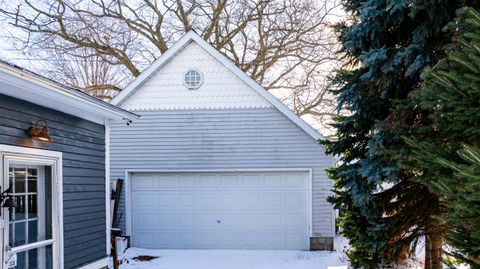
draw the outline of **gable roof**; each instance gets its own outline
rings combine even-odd
[[[138,118],[139,116],[131,112],[96,98],[76,89],[68,87],[64,85],[16,65],[0,60],[0,93],[59,111],[102,124],[104,123],[104,118],[118,120],[125,120],[129,121]]]
[[[191,42],[195,42],[206,51],[249,86],[256,92],[297,125],[313,138],[316,139],[324,139],[324,137],[316,130],[293,112],[285,105],[239,68],[235,64],[209,44],[195,32],[191,30],[184,35],[169,49],[157,59],[145,70],[111,100],[111,103],[115,105],[120,105],[150,78],[156,71],[167,63],[184,48]]]

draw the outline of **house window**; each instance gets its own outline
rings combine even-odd
[[[192,89],[198,89],[201,85],[203,81],[203,77],[201,73],[198,70],[194,69],[190,69],[185,73],[184,82],[187,88]]]

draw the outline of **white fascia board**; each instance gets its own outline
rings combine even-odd
[[[231,61],[193,31],[189,31],[169,49],[163,54],[149,67],[144,71],[116,96],[112,99],[111,104],[118,105],[124,101],[149,78],[160,68],[179,52],[183,48],[192,41],[194,41],[237,76],[288,118],[313,138],[316,139],[325,139],[321,134],[293,112],[285,105],[239,68]]]
[[[16,87],[18,89],[4,88],[0,89],[0,93],[25,100],[33,103],[38,104],[38,100],[50,99],[50,102],[45,102],[39,105],[46,105],[50,108],[57,110],[62,111],[62,106],[68,106],[73,107],[79,110],[78,115],[72,114],[76,116],[97,122],[104,122],[100,118],[105,118],[119,120],[133,120],[139,117],[138,115],[122,109],[114,107],[110,104],[106,103],[102,105],[100,100],[95,102],[86,97],[82,97],[80,93],[74,94],[61,87],[61,86],[47,80],[24,71],[15,67],[4,64],[0,64],[0,82],[6,83]]]

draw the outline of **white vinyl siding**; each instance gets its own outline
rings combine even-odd
[[[327,177],[324,170],[333,164],[332,158],[325,155],[324,148],[284,115],[274,108],[262,109],[206,109],[184,110],[136,111],[142,116],[128,127],[122,122],[112,122],[110,143],[111,163],[111,179],[124,178],[126,170],[160,170],[257,169],[272,168],[270,169],[308,168],[312,169],[312,178],[313,236],[334,237],[334,216],[332,206],[326,200],[331,193],[332,183]],[[121,216],[120,226],[125,228],[125,208],[124,191],[122,194],[119,216]]]
[[[120,106],[125,109],[133,111],[139,110],[196,109],[233,108],[264,108],[273,107],[270,103],[252,89],[243,81],[220,62],[202,48],[199,44],[192,42],[185,47],[167,63],[146,80],[144,84],[136,90],[134,94],[124,101]],[[201,73],[201,86],[197,89],[193,91],[188,89],[185,82],[187,70],[194,70]]]

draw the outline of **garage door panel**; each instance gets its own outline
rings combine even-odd
[[[267,189],[272,187],[277,188],[281,187],[285,185],[284,177],[280,173],[278,174],[268,174],[264,176],[264,185]]]
[[[139,233],[133,243],[138,245],[138,241],[144,242],[143,248],[169,248],[173,245],[177,248],[197,248],[198,244],[202,244],[202,248],[207,249],[216,249],[220,248],[225,249],[286,249],[293,247],[300,249],[304,247],[304,240],[300,238],[295,234],[284,233],[280,231],[264,233],[260,235],[252,231],[247,231],[239,233],[226,231],[219,233],[206,231],[200,234],[193,231],[180,232],[158,233],[153,236],[147,232]]]
[[[268,214],[264,215],[264,225],[269,229],[276,228],[274,227],[280,228],[284,226],[285,222],[285,216],[284,216],[280,214]]]
[[[200,208],[204,208],[210,210],[216,210],[220,209],[220,206],[217,201],[218,198],[216,194],[215,196],[215,193],[209,192],[204,192],[197,195],[198,198],[196,202],[196,206]]]
[[[225,227],[227,229],[234,228],[237,226],[241,219],[241,215],[239,214],[231,213],[229,214],[221,214],[218,218],[220,221],[220,223],[216,222],[220,225],[217,226]]]
[[[228,193],[223,193],[219,195],[220,199],[219,201],[220,207],[223,210],[228,210],[226,211],[234,210],[238,210],[239,206],[240,198],[240,194],[233,192],[226,192]]]
[[[194,175],[179,175],[177,178],[177,183],[179,188],[195,188],[197,185],[197,177]]]
[[[212,188],[214,189],[218,187],[217,176],[218,175],[199,175],[198,178],[198,183],[200,188]]]
[[[140,229],[153,229],[156,227],[157,223],[156,218],[158,217],[149,213],[135,213],[133,216],[133,222],[134,226]],[[141,220],[142,221],[137,221],[137,220]]]
[[[298,235],[294,233],[288,233],[288,232],[284,234],[285,239],[285,243],[286,245],[297,246],[301,246],[305,244],[305,242],[302,238],[298,237]]]
[[[150,175],[138,175],[137,177],[136,175],[135,181],[132,181],[132,190],[150,190],[154,188],[154,177]]]
[[[135,208],[135,210],[153,210],[166,209],[174,207],[175,205],[177,194],[169,192],[161,191],[156,192],[152,191],[132,191],[132,208]]]
[[[260,173],[231,173],[145,174],[133,174],[131,186],[132,235],[134,246],[150,248],[189,248],[252,249],[306,249],[308,245],[308,178],[308,173],[292,173],[278,172]]]
[[[177,182],[178,181],[176,176],[167,175],[167,176],[158,175],[154,177],[154,180],[153,189],[177,188]]]
[[[181,229],[185,229],[189,227],[193,229],[198,225],[198,221],[197,214],[194,212],[190,212],[192,213],[177,213],[176,216],[177,224],[176,228]]]
[[[301,174],[292,174],[288,175],[285,175],[285,185],[288,187],[303,188],[307,188],[306,183],[308,183],[304,180],[304,176]]]
[[[175,206],[176,204],[176,199],[178,195],[177,193],[173,193],[165,191],[159,191],[157,192],[143,192],[138,194],[140,195],[144,195],[146,198],[151,199],[150,202],[154,208],[154,210],[157,209],[169,209]]]
[[[262,186],[263,186],[263,177],[260,175],[246,175],[241,177],[241,187],[248,188],[258,188]]]
[[[306,206],[306,202],[307,202],[305,198],[306,198],[303,192],[288,192],[290,193],[285,193],[286,201],[286,209],[289,210],[293,210]]]
[[[239,180],[237,175],[221,175],[220,178],[220,182],[221,182],[220,186],[223,188],[237,188],[239,185]]]
[[[257,209],[259,205],[261,205],[260,200],[261,202],[261,197],[259,193],[245,192],[244,193],[240,193],[241,197],[241,207],[243,210],[256,209]]]
[[[212,213],[206,213],[198,214],[198,225],[204,227],[199,227],[199,229],[205,228],[218,229],[230,229],[235,226],[239,223],[240,219],[239,215],[235,214],[223,214],[214,212]]]
[[[174,225],[177,225],[176,217],[174,213],[166,213],[160,212],[162,213],[151,214],[151,211],[150,213],[151,215],[155,217],[155,227],[170,227]],[[141,220],[140,217],[139,220]]]
[[[176,205],[179,207],[189,209],[187,208],[192,208],[196,206],[196,193],[194,192],[182,192],[177,194],[177,201]]]
[[[132,193],[132,205],[135,209],[142,210],[153,210],[157,208],[155,201],[159,198],[158,197],[157,193],[151,193],[138,191]]]
[[[286,217],[286,225],[290,227],[298,227],[300,228],[304,226],[305,224],[305,222],[304,215],[300,214],[288,214]]]
[[[263,236],[263,246],[268,249],[269,248],[273,248],[276,246],[285,246],[286,244],[285,237],[283,233],[279,232],[268,232],[270,233],[265,233]]]
[[[285,197],[283,193],[279,192],[270,192],[262,195],[262,201],[263,201],[262,205],[268,210],[280,209],[285,207]]]
[[[215,229],[215,228],[214,224],[217,223],[218,217],[219,216],[215,213],[201,213],[203,214],[199,214],[198,222],[198,226],[203,226],[201,227],[197,227],[200,229],[210,228]]]
[[[241,237],[240,244],[241,248],[249,248],[253,249],[258,248],[262,248],[265,246],[264,235],[260,235],[254,231],[247,231],[242,233],[241,232]]]
[[[226,231],[221,233],[220,233],[218,237],[217,238],[218,247],[220,248],[233,249],[238,248],[237,245],[237,243],[240,237],[239,236],[235,231]]]
[[[207,247],[211,247],[215,244],[215,240],[210,240],[216,236],[215,231],[205,231],[202,233],[198,233],[194,231],[187,231],[183,233],[178,233],[176,239],[182,247],[187,248],[193,248],[198,244],[201,242]]]
[[[242,219],[241,223],[243,227],[244,226],[245,229],[258,229],[262,226],[263,222],[262,218],[263,218],[261,214],[257,214],[245,213],[246,214],[242,214]]]

